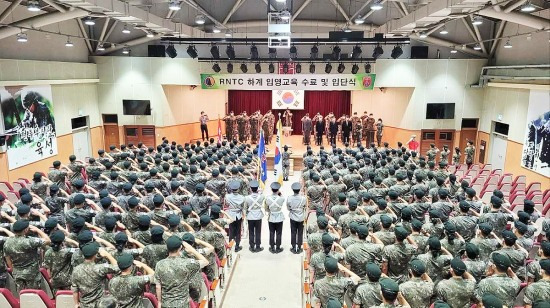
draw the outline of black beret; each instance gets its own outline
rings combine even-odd
[[[426,269],[425,264],[420,260],[418,259],[414,259],[410,261],[409,266],[415,275],[419,276],[425,273]]]
[[[467,269],[465,264],[462,260],[458,258],[454,258],[453,260],[452,258],[450,265],[454,272],[458,275],[462,275]]]
[[[50,234],[50,240],[54,243],[62,243],[65,239],[65,234],[60,230],[56,230]]]
[[[200,218],[200,222],[201,226],[205,226],[209,224],[211,221],[211,217],[207,215],[202,215]]]
[[[107,230],[111,230],[115,228],[117,221],[117,220],[114,216],[108,215],[110,216],[106,216],[104,222],[105,227]]]
[[[164,231],[164,229],[160,226],[153,226],[150,231],[152,236],[159,236],[163,235]]]
[[[79,188],[85,187],[83,186],[85,185],[84,181],[83,181],[79,179],[74,181],[72,182],[74,183],[72,183],[74,187]]]
[[[368,227],[364,225],[360,224],[361,225],[358,225],[356,229],[357,229],[357,234],[363,237],[364,236],[368,236],[369,232]]]
[[[320,216],[318,217],[317,218],[317,223],[318,227],[324,229],[328,226],[329,222],[327,218],[324,216]]]
[[[380,279],[382,273],[380,268],[376,263],[370,262],[366,264],[366,273],[368,277],[371,281],[376,281]]]
[[[50,217],[45,221],[44,226],[44,228],[48,229],[52,229],[56,227],[58,223],[58,219],[54,217]]]
[[[20,205],[17,209],[17,213],[21,216],[21,215],[25,215],[29,213],[30,213],[31,208],[27,205],[23,204],[24,205]]]
[[[181,207],[182,213],[182,214],[187,215],[191,214],[192,210],[192,207],[189,205],[185,205]]]
[[[182,235],[182,240],[187,243],[191,245],[195,243],[195,238],[193,234],[188,232],[187,232]]]
[[[100,247],[98,243],[96,242],[90,242],[81,247],[81,251],[83,255],[85,258],[89,258],[97,254],[99,250]]]
[[[385,292],[396,294],[399,292],[399,285],[393,280],[389,278],[384,278],[379,281],[382,291]]]
[[[338,270],[338,261],[334,258],[329,256],[325,258],[324,265],[325,269],[327,273],[336,273]]]
[[[487,223],[480,223],[479,226],[479,228],[483,233],[488,234],[491,232],[492,232],[493,228],[492,225],[491,225]]]
[[[502,205],[502,199],[498,197],[494,196],[491,196],[490,203],[496,206],[497,206],[497,207]]]
[[[492,253],[491,258],[493,263],[498,267],[502,269],[506,269],[511,266],[511,262],[510,258],[506,255],[495,252],[496,253]]]
[[[429,238],[427,243],[431,251],[432,250],[437,251],[441,250],[441,244],[438,238],[434,236],[433,236]]]
[[[22,219],[18,220],[13,224],[12,228],[14,232],[20,232],[24,230],[29,227],[29,222],[26,220],[20,220]]]
[[[100,202],[102,206],[103,207],[110,206],[112,203],[112,201],[110,197],[105,197],[101,199]]]
[[[179,216],[174,214],[172,214],[168,216],[168,225],[172,227],[177,226],[179,225],[181,220]]]
[[[206,189],[205,188],[204,184],[200,183],[198,183],[197,185],[196,183],[195,190],[198,192],[202,192]]]
[[[84,243],[85,243],[89,242],[93,240],[93,233],[89,230],[83,230],[78,234],[77,238],[79,242]]]
[[[333,237],[329,234],[328,233],[324,233],[322,236],[322,244],[325,245],[332,245],[334,241]]]
[[[20,199],[21,199],[22,204],[23,203],[30,203],[32,201],[33,197],[29,194],[23,194]]]
[[[73,220],[71,224],[73,227],[80,228],[84,227],[85,223],[85,219],[79,216]]]
[[[211,211],[211,213],[219,213],[217,214],[221,213],[221,209],[220,206],[216,205],[212,205],[210,209]]]
[[[492,294],[484,294],[482,298],[482,303],[484,308],[502,308],[503,306],[503,304],[501,300],[494,295]]]
[[[139,203],[139,200],[135,197],[133,196],[129,198],[127,202],[129,207],[132,208],[136,207]]]
[[[164,202],[164,198],[163,196],[159,194],[155,194],[153,197],[153,202],[155,206],[158,206],[163,204]]]
[[[182,240],[178,237],[174,235],[171,235],[166,241],[166,245],[168,250],[170,251],[174,251],[180,248],[182,244]]]
[[[140,215],[139,217],[138,224],[141,226],[149,226],[151,222],[151,220],[150,216],[146,215]]]
[[[118,257],[116,259],[119,269],[124,270],[132,266],[134,261],[134,259],[132,255],[127,253],[124,253]]]
[[[396,238],[400,240],[404,240],[409,234],[409,232],[404,228],[400,226],[399,226],[395,228],[394,231]]]
[[[393,223],[393,219],[389,216],[384,214],[380,216],[380,220],[382,225],[384,228],[388,228]]]
[[[81,204],[85,202],[85,198],[83,194],[76,194],[73,199],[74,204],[80,205]]]
[[[480,251],[477,245],[476,245],[472,243],[466,243],[465,248],[465,250],[468,256],[476,257],[479,255]]]
[[[123,232],[118,232],[115,236],[114,240],[115,240],[116,243],[120,243],[123,244],[127,242],[128,240],[128,236]]]
[[[550,256],[550,241],[546,240],[546,241],[541,242],[541,244],[540,248],[545,256]]]

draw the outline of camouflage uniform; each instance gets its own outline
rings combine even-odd
[[[342,183],[333,183],[327,186],[328,199],[328,209],[330,209],[335,205],[338,203],[338,194],[341,192],[345,192],[346,190],[346,185]]]
[[[332,276],[330,277],[328,276],[316,281],[315,280],[313,293],[315,297],[319,299],[321,303],[321,307],[326,307],[329,298],[334,298],[338,300],[342,303],[344,302],[344,296],[346,288],[350,287],[354,284],[351,279],[347,278]]]
[[[235,117],[232,115],[228,115],[223,118],[224,122],[225,120],[226,133],[226,137],[228,141],[232,141],[234,133],[233,128],[235,120]]]
[[[137,231],[136,231],[132,234],[132,238],[133,238],[141,243],[146,246],[152,244],[151,235],[150,230],[143,231],[139,230]]]
[[[59,290],[66,290],[70,289],[71,283],[71,275],[72,271],[71,262],[71,258],[73,253],[79,249],[77,248],[62,248],[58,251],[54,251],[51,247],[46,252],[44,256],[44,267],[48,269],[51,276],[51,280],[52,290],[54,294]]]
[[[349,226],[351,222],[357,222],[360,224],[368,225],[368,218],[365,216],[360,214],[355,211],[349,211],[349,212],[339,217],[338,222],[338,227],[340,228],[341,232],[341,237],[343,238],[347,238],[350,234],[350,230]]]
[[[520,285],[521,281],[517,277],[511,278],[506,275],[508,274],[495,274],[482,280],[481,280],[476,289],[475,294],[478,300],[481,301],[482,297],[486,294],[492,294],[501,300],[503,304],[509,307],[514,307],[514,301],[520,289]]]
[[[450,153],[451,152],[447,149],[443,149],[440,153],[440,162],[444,162],[448,164],[448,157]]]
[[[432,296],[434,292],[434,286],[433,282],[425,281],[418,277],[414,277],[409,280],[405,282],[400,285],[400,291],[403,296],[407,301],[412,308],[426,308],[430,306],[430,301]]]
[[[477,238],[473,238],[470,242],[478,247],[480,252],[478,256],[482,259],[487,259],[492,252],[496,250],[499,245],[499,243],[497,239],[491,238],[493,237],[489,238],[475,237]]]
[[[352,131],[353,143],[356,144],[361,141],[362,124],[361,119],[356,115],[355,115],[351,117],[352,125]]]
[[[532,279],[535,283],[536,282],[543,278],[542,277],[540,274],[541,267],[538,260],[535,260],[527,265],[527,270],[526,268],[527,273],[527,277]]]
[[[370,243],[363,240],[358,241],[360,242],[351,245],[346,249],[345,258],[347,263],[349,263],[351,271],[355,273],[360,277],[366,277],[366,264],[370,262],[374,262],[381,265],[381,258],[383,247],[383,245],[381,244]]]
[[[550,280],[541,280],[530,285],[526,289],[524,299],[525,304],[529,305],[533,305],[535,302],[540,301],[550,302]]]
[[[40,198],[45,199],[47,196],[47,192],[48,184],[47,184],[44,182],[34,182],[31,186],[30,191],[35,194],[39,196]]]
[[[480,259],[473,260],[468,258],[467,258],[462,261],[465,263],[467,270],[476,280],[476,282],[478,282],[483,278],[485,277],[486,270],[488,267],[488,262],[484,260]]]
[[[514,247],[502,247],[501,249],[494,252],[499,254],[508,256],[511,262],[511,266],[510,266],[517,276],[521,279],[525,277],[525,268],[524,264],[527,256],[523,251],[518,250]],[[491,256],[488,257],[491,259]]]
[[[142,256],[146,264],[150,266],[151,268],[155,268],[157,263],[161,260],[166,258],[167,256],[168,258],[168,253],[167,248],[165,244],[151,244],[144,247],[143,250]]]
[[[212,178],[206,182],[205,187],[207,189],[213,192],[214,193],[222,200],[224,199],[226,192],[226,181],[219,177],[215,177],[217,178]]]
[[[435,291],[437,298],[444,301],[449,304],[453,308],[469,308],[471,300],[473,299],[475,287],[476,287],[475,281],[461,278],[451,278],[449,279],[440,281],[436,286]]]
[[[379,282],[363,281],[365,282],[360,283],[356,289],[355,294],[353,298],[353,303],[357,305],[361,305],[361,307],[372,307],[378,305],[382,303],[381,288]]]
[[[259,139],[259,126],[260,118],[261,116],[257,113],[252,114],[249,119],[250,120],[250,124],[251,142],[253,144],[257,143]]]
[[[48,179],[53,182],[53,183],[58,185],[59,188],[65,190],[67,189],[66,183],[67,171],[62,170],[58,169],[54,169],[48,172]]]
[[[467,164],[471,164],[474,162],[475,148],[474,146],[467,146],[464,151],[464,152],[466,156],[466,162]]]
[[[508,221],[513,221],[513,217],[509,214],[498,211],[499,212],[495,212],[483,213],[479,218],[479,223],[486,223],[490,224],[493,228],[493,232],[498,235],[500,235],[505,228],[507,224]]]
[[[434,257],[431,251],[417,256],[417,258],[423,262],[426,268],[426,272],[430,277],[436,285],[443,279],[443,275],[448,271],[450,263],[452,256],[446,255],[441,255]]]
[[[331,211],[332,217],[337,221],[338,221],[340,217],[348,213],[349,211],[349,210],[348,206],[344,204],[339,203],[333,206],[332,205]]]
[[[474,238],[476,234],[477,221],[478,221],[477,217],[461,214],[458,216],[450,217],[449,221],[455,225],[457,233],[461,235],[464,239],[467,242]]]
[[[149,276],[120,275],[110,280],[109,285],[109,292],[116,300],[118,308],[144,308],[144,306],[141,299],[145,290],[146,285],[150,282]]]
[[[71,278],[72,284],[71,288],[73,292],[80,292],[80,308],[95,308],[99,301],[104,295],[104,289],[108,274],[114,274],[119,272],[118,266],[106,264],[97,264],[89,262],[85,262],[74,268]]]
[[[309,199],[309,209],[312,210],[323,209],[324,205],[323,203],[324,199],[324,194],[326,190],[325,186],[324,186],[320,184],[316,184],[309,186],[307,189],[307,196]]]
[[[389,230],[382,230],[384,229],[381,230],[374,233],[376,237],[380,239],[386,246],[389,245],[394,244],[396,239],[394,232]]]
[[[324,267],[324,262],[327,256],[322,250],[311,255],[310,262],[311,267],[314,271],[314,276],[315,280],[318,280],[325,277],[326,275],[326,271]],[[332,251],[327,255],[334,258],[339,261],[343,260],[345,256],[344,254]]]
[[[195,195],[190,198],[189,203],[193,210],[194,211],[200,216],[204,214],[207,214],[210,207],[213,201],[211,197],[207,195]]]
[[[433,162],[435,163],[437,152],[435,149],[431,148],[427,151],[426,155],[427,161],[428,162]]]
[[[238,134],[240,143],[241,142],[245,142],[246,140],[246,126],[248,119],[249,118],[244,115],[239,115],[238,117],[237,115]]]
[[[159,261],[155,268],[155,282],[161,284],[162,296],[161,301],[163,307],[172,308],[176,308],[189,307],[189,285],[192,272],[200,270],[200,265],[196,260],[184,258],[177,256],[173,256]]]
[[[290,156],[292,153],[293,152],[283,151],[282,156],[283,175],[284,180],[288,180],[289,173],[290,167]]]
[[[322,235],[326,232],[317,231],[310,234],[309,235],[307,239],[308,246],[309,246],[312,252],[312,254],[321,251],[323,247],[322,244]],[[334,240],[338,240],[337,236],[331,233],[327,233],[332,236]]]
[[[385,246],[382,252],[383,258],[388,264],[388,276],[394,280],[399,283],[406,281],[407,277],[407,273],[408,265],[415,253],[416,249],[411,246],[404,243],[397,243],[391,245]]]
[[[81,174],[82,168],[83,170],[85,166],[79,162],[75,162],[77,161],[73,162],[72,162],[67,165],[67,168],[73,172],[73,173],[71,176],[70,181],[73,182],[80,179],[81,180],[83,180],[82,173]]]
[[[15,236],[15,237],[8,238],[4,244],[4,256],[10,257],[13,265],[12,274],[13,274],[18,291],[25,289],[40,289],[40,279],[41,275],[39,271],[40,256],[39,249],[45,246],[43,240],[35,237]]]

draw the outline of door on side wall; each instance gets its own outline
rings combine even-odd
[[[104,149],[109,149],[110,145],[114,145],[118,148],[120,145],[120,140],[118,122],[118,118],[116,114],[103,114],[103,120],[104,126],[103,124],[104,138]]]
[[[88,116],[83,116],[85,117],[80,117],[71,119],[73,142],[73,153],[78,160],[85,161],[85,159],[91,156],[90,135],[88,123]]]
[[[491,145],[489,149],[490,151],[490,159],[489,163],[491,163],[493,169],[500,169],[504,171],[507,150],[508,136],[509,125],[504,123],[498,122],[493,122],[492,124]]]

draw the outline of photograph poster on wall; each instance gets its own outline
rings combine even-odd
[[[527,113],[527,124],[525,140],[524,141],[521,165],[526,168],[550,178],[550,100],[549,91],[544,91],[530,90],[529,106]]]
[[[31,86],[10,86],[0,87],[0,103],[6,139],[7,153],[10,171],[11,170],[58,154],[53,105],[51,85],[33,85]]]

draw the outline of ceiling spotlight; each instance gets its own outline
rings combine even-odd
[[[504,48],[509,49],[513,47],[513,46],[510,41],[509,39],[508,39],[504,46]]]
[[[214,33],[221,33],[221,30],[219,28],[215,27],[214,27],[212,31]]]
[[[326,64],[325,69],[325,73],[329,74],[331,72],[332,68],[332,67],[330,63],[330,62]]]
[[[527,1],[521,8],[520,10],[523,12],[532,12],[536,10],[536,8],[535,6],[531,4],[531,1]]]
[[[85,19],[84,24],[85,24],[89,26],[91,26],[95,25],[95,23],[94,18],[93,20],[91,16],[89,16]]]
[[[449,52],[452,54],[454,54],[458,52],[456,49],[453,49]]]
[[[276,2],[280,3],[284,3],[287,1],[285,0],[276,0]]]
[[[356,64],[353,65],[351,70],[352,74],[357,74],[359,69],[359,66]]]
[[[244,63],[243,62],[240,66],[240,68],[243,73],[247,73],[248,71],[247,65]]]
[[[227,45],[226,50],[226,54],[229,59],[235,59],[235,52],[234,47],[230,44],[231,45]]]
[[[297,58],[297,49],[293,44],[290,48],[289,54],[291,59],[293,59]]]
[[[355,24],[363,24],[365,21],[365,19],[359,15],[354,21]]]
[[[277,57],[277,49],[275,48],[269,48],[268,52],[270,60],[271,59],[273,59]]]
[[[339,73],[343,73],[345,69],[345,65],[342,63],[340,63],[337,68],[337,72]]]
[[[318,55],[319,50],[317,45],[314,45],[311,49],[310,53],[310,57],[313,59],[315,59],[319,56]]]
[[[285,10],[281,12],[280,18],[283,20],[289,20],[291,17],[291,13],[289,11],[285,9]]]
[[[309,67],[309,72],[312,74],[316,73],[315,72],[315,64],[313,63],[311,63]]]
[[[371,71],[371,65],[372,64],[368,63],[366,64],[365,65],[365,73],[370,73]]]
[[[380,57],[384,52],[382,47],[379,45],[378,45],[374,48],[373,52],[372,57],[376,59]]]
[[[16,37],[18,42],[24,43],[28,42],[27,34],[25,33],[18,33]]]
[[[526,38],[527,40],[531,40],[532,39],[532,35],[533,34],[529,33]]]
[[[439,32],[440,34],[445,35],[449,33],[447,30],[445,25],[443,25],[443,26]]]
[[[165,51],[167,55],[171,58],[175,58],[177,56],[177,52],[173,44],[169,44],[168,47],[166,47]]]
[[[105,49],[106,48],[102,45],[104,44],[99,44],[97,48],[97,51],[104,51]]]
[[[359,59],[361,57],[362,51],[361,47],[358,45],[356,45],[352,50],[352,58],[355,59]]]
[[[67,42],[65,44],[66,47],[72,47],[75,45],[71,42],[70,37],[67,37]]]
[[[130,53],[130,49],[128,47],[124,47],[122,50],[122,53],[125,54],[129,54]]]
[[[269,66],[269,73],[273,74],[275,70],[275,68],[273,63],[270,63]]]
[[[339,60],[340,58],[341,48],[337,45],[336,44],[333,48],[332,52],[332,56],[333,60]]]
[[[170,0],[169,5],[169,9],[175,11],[176,11],[181,9],[181,5],[179,1],[175,0]]]
[[[302,69],[301,65],[302,64],[298,63],[295,65],[295,72],[298,74],[300,74]]]
[[[342,30],[343,32],[348,33],[352,32],[353,31],[349,28],[350,27],[346,25]]]
[[[250,53],[250,58],[254,60],[259,58],[258,48],[254,44],[251,46]]]
[[[283,73],[286,74],[288,73],[288,69],[289,69],[288,63],[285,62],[283,65]]]
[[[122,28],[122,33],[127,34],[131,33],[131,30],[126,26],[128,25],[124,25],[123,30]]]
[[[222,70],[221,69],[218,63],[216,63],[212,66],[212,70],[217,73],[218,73]]]
[[[227,67],[227,72],[230,73],[234,72],[233,71],[233,65],[232,63],[228,63],[226,69]]]
[[[150,38],[154,38],[155,36],[156,35],[152,32],[146,32],[146,37]]]
[[[212,56],[213,59],[218,59],[220,58],[219,47],[216,45],[214,43],[210,49],[210,52]]]
[[[391,54],[391,58],[396,59],[400,57],[403,53],[403,52],[402,48],[398,45],[396,45],[392,50]]]
[[[232,37],[232,31],[231,30],[227,30],[225,33],[225,37]]]
[[[189,45],[187,49],[187,53],[190,57],[194,59],[195,58],[197,58],[198,54],[198,53],[194,45]]]
[[[256,73],[261,73],[261,65],[262,64],[258,63],[256,64],[255,65],[255,69]]]
[[[383,9],[383,4],[382,6],[381,0],[375,0],[373,4],[370,6],[371,10],[375,11]]]
[[[482,49],[479,43],[478,43],[472,48],[475,50],[481,50]]]
[[[29,0],[27,3],[27,7],[28,11],[35,12],[39,12],[41,10],[39,5],[39,1],[37,0]]]
[[[483,24],[483,18],[480,16],[474,16],[472,20],[472,24],[475,25],[479,25]]]
[[[424,32],[420,32],[419,37],[420,38],[427,38],[428,35]]]
[[[205,15],[198,14],[200,15],[196,15],[195,19],[195,23],[201,25],[205,24],[206,20],[204,16]]]

